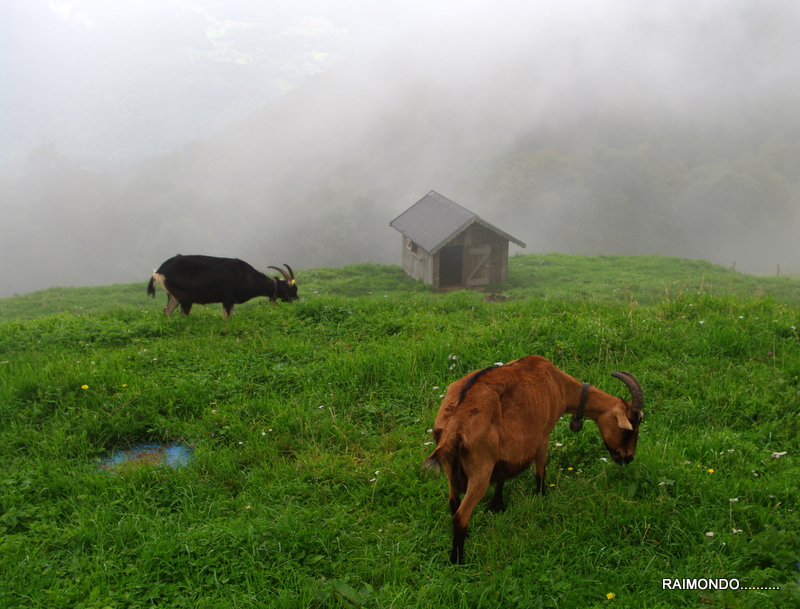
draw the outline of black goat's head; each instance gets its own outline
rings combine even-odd
[[[273,266],[267,267],[279,271],[283,276],[284,280],[273,279],[274,289],[272,300],[280,299],[285,302],[290,302],[298,299],[298,288],[296,282],[296,278],[290,266],[284,263],[284,266],[288,269],[289,273],[278,267]]]

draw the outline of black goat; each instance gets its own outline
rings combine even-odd
[[[292,269],[286,264],[289,274],[281,268],[269,266],[283,274],[283,279],[269,277],[253,268],[250,264],[238,259],[222,258],[200,255],[190,255],[184,256],[179,254],[163,263],[153,274],[146,289],[148,294],[155,298],[155,284],[158,283],[167,293],[169,298],[163,313],[170,314],[180,304],[183,316],[189,315],[193,304],[204,304],[221,302],[223,306],[223,318],[229,317],[233,312],[234,305],[243,303],[255,297],[262,296],[269,297],[273,302],[278,299],[289,302],[298,298],[298,290]]]

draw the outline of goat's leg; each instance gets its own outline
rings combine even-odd
[[[462,502],[453,516],[453,541],[450,558],[452,564],[464,564],[464,544],[467,534],[467,527],[472,513],[477,504],[482,498],[488,488],[492,469],[491,463],[488,467],[484,467],[474,474],[468,472],[468,487]]]
[[[449,503],[449,508],[452,516],[456,513],[460,507],[461,501],[457,491],[451,484],[450,486]]]
[[[168,293],[168,302],[163,311],[167,315],[171,314],[179,304],[179,303],[172,295]]]
[[[542,441],[539,446],[535,455],[536,487],[536,492],[544,496],[547,488],[545,483],[546,471],[546,463],[547,451],[550,438],[549,433]]]
[[[465,491],[460,483],[459,473],[460,463],[457,461],[453,463],[449,461],[445,461],[442,465],[449,483],[449,496],[448,503],[451,516],[454,515],[459,508],[461,503],[460,494]]]
[[[487,507],[488,510],[495,513],[505,511],[505,506],[503,498],[503,493],[504,481],[500,481],[495,484],[495,491]]]

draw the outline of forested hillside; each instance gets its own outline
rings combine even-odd
[[[1,297],[55,285],[94,285],[142,280],[166,258],[180,252],[242,257],[260,268],[286,262],[298,269],[360,262],[399,263],[400,237],[387,224],[433,188],[529,244],[527,252],[599,254],[660,254],[705,259],[750,273],[792,272],[800,266],[796,236],[800,230],[800,128],[796,71],[798,11],[784,7],[746,8],[722,12],[718,9],[669,16],[645,33],[616,42],[624,25],[635,17],[619,17],[618,27],[594,33],[589,18],[568,35],[548,32],[548,20],[512,25],[511,15],[496,15],[497,26],[405,37],[378,54],[355,58],[319,75],[206,140],[171,154],[115,171],[90,169],[46,146],[32,151],[22,174],[0,182],[4,216]],[[708,38],[706,25],[718,17],[731,27],[719,38]],[[486,48],[474,41],[502,39],[504,43]]]

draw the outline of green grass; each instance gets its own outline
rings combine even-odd
[[[769,296],[780,302],[797,304],[800,300],[800,281],[796,276],[766,277],[749,275],[703,261],[657,256],[575,256],[559,254],[515,256],[509,259],[509,282],[512,286],[507,292],[510,296],[523,297],[582,299],[605,302],[627,302],[645,306],[690,294],[705,294],[719,296],[735,296],[746,299]]]
[[[765,290],[758,296],[690,286],[651,303],[562,291],[490,304],[476,293],[433,294],[401,277],[370,285],[367,267],[347,273],[329,269],[303,273],[304,300],[291,305],[249,304],[225,321],[216,306],[166,318],[155,305],[85,306],[81,313],[0,321],[0,604],[15,607],[696,607],[777,608],[799,606],[800,518],[800,415],[800,309]],[[545,355],[570,374],[620,395],[624,389],[609,373],[623,368],[636,374],[645,389],[645,419],[636,460],[624,469],[610,463],[595,424],[574,435],[563,422],[554,429],[548,462],[549,496],[535,497],[531,471],[508,483],[507,512],[495,516],[476,509],[462,568],[448,564],[450,533],[446,480],[419,468],[432,449],[430,429],[446,385],[473,370],[530,353]],[[195,462],[178,470],[147,466],[110,473],[98,470],[96,461],[108,448],[139,440],[182,440],[194,446]],[[775,587],[780,590],[663,591],[662,578],[737,578],[743,587]],[[367,291],[356,296],[335,295],[346,289]],[[524,289],[518,269],[513,290]]]
[[[703,261],[656,256],[574,256],[559,254],[515,255],[509,259],[509,281],[507,285],[487,286],[492,292],[504,292],[509,298],[535,298],[614,302],[645,306],[690,294],[733,296],[743,299],[770,297],[779,302],[793,304],[800,302],[800,279],[796,277],[764,277],[744,274]],[[123,308],[136,308],[142,311],[162,310],[166,303],[166,295],[159,290],[154,301],[146,296],[146,281],[133,284],[78,288],[57,287],[0,300],[0,319],[28,319],[60,312],[83,315]],[[431,293],[430,287],[409,278],[399,266],[356,264],[349,266],[298,271],[301,295],[326,295],[352,297],[383,293]],[[263,306],[267,303],[261,298],[242,306]],[[221,305],[209,305],[209,309],[221,311]]]
[[[134,308],[146,312],[161,311],[166,304],[166,294],[158,287],[155,300],[146,295],[147,280],[139,283],[77,288],[55,287],[26,294],[0,299],[0,319],[28,319],[63,312],[79,315],[84,315],[113,310]],[[408,277],[400,267],[383,265],[355,264],[344,267],[303,270],[298,273],[301,295],[322,294],[352,297],[381,292],[406,293],[431,291],[430,287]],[[263,306],[269,303],[260,298],[235,308]],[[205,307],[221,313],[221,304],[214,304]]]

